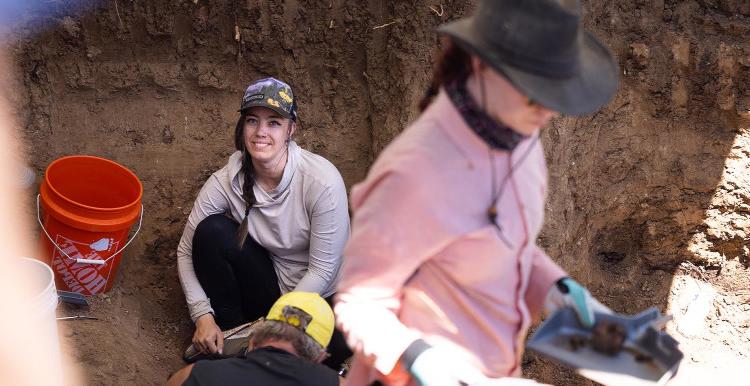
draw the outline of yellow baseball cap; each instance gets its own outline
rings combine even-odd
[[[274,303],[265,319],[285,322],[300,329],[317,342],[324,348],[329,344],[334,328],[334,315],[332,309],[328,304],[319,294],[306,292],[294,291],[283,295]]]

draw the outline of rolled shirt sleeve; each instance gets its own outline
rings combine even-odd
[[[526,291],[524,299],[533,320],[538,321],[541,316],[544,300],[549,290],[555,282],[566,275],[565,271],[557,264],[540,248],[534,244],[531,251],[532,265],[528,287]]]

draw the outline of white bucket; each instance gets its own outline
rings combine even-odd
[[[55,311],[58,304],[58,298],[54,280],[54,274],[51,268],[46,264],[38,260],[24,257],[22,259],[26,261],[27,268],[25,268],[27,272],[27,277],[34,281],[32,285],[34,289],[39,289],[38,293],[31,299],[32,308],[41,315],[47,315],[51,316],[52,320],[55,320]]]
[[[36,339],[31,341],[45,345],[37,351],[39,355],[48,356],[44,362],[56,367],[49,370],[57,374],[62,374],[61,356],[56,317],[56,309],[59,302],[52,269],[46,264],[38,260],[24,257],[22,259],[23,270],[35,291],[28,303],[28,311],[35,331],[31,332]]]

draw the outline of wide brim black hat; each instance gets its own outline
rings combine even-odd
[[[510,34],[500,26],[499,20],[495,30],[491,30],[477,22],[477,15],[446,24],[438,28],[438,32],[451,37],[455,43],[471,54],[477,55],[484,62],[506,77],[516,88],[535,102],[555,111],[571,115],[580,115],[592,112],[607,104],[617,90],[619,70],[613,56],[608,49],[591,34],[580,27],[574,42],[576,66],[568,75],[551,74],[542,67],[529,62],[528,66],[524,61],[524,53],[519,49],[514,50],[499,46],[491,41],[488,35],[496,32]]]

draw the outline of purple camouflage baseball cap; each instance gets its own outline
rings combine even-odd
[[[257,106],[269,108],[283,117],[297,121],[296,102],[292,90],[290,86],[284,82],[274,78],[270,77],[252,82],[247,88],[244,94],[239,112],[241,112],[251,107]]]

